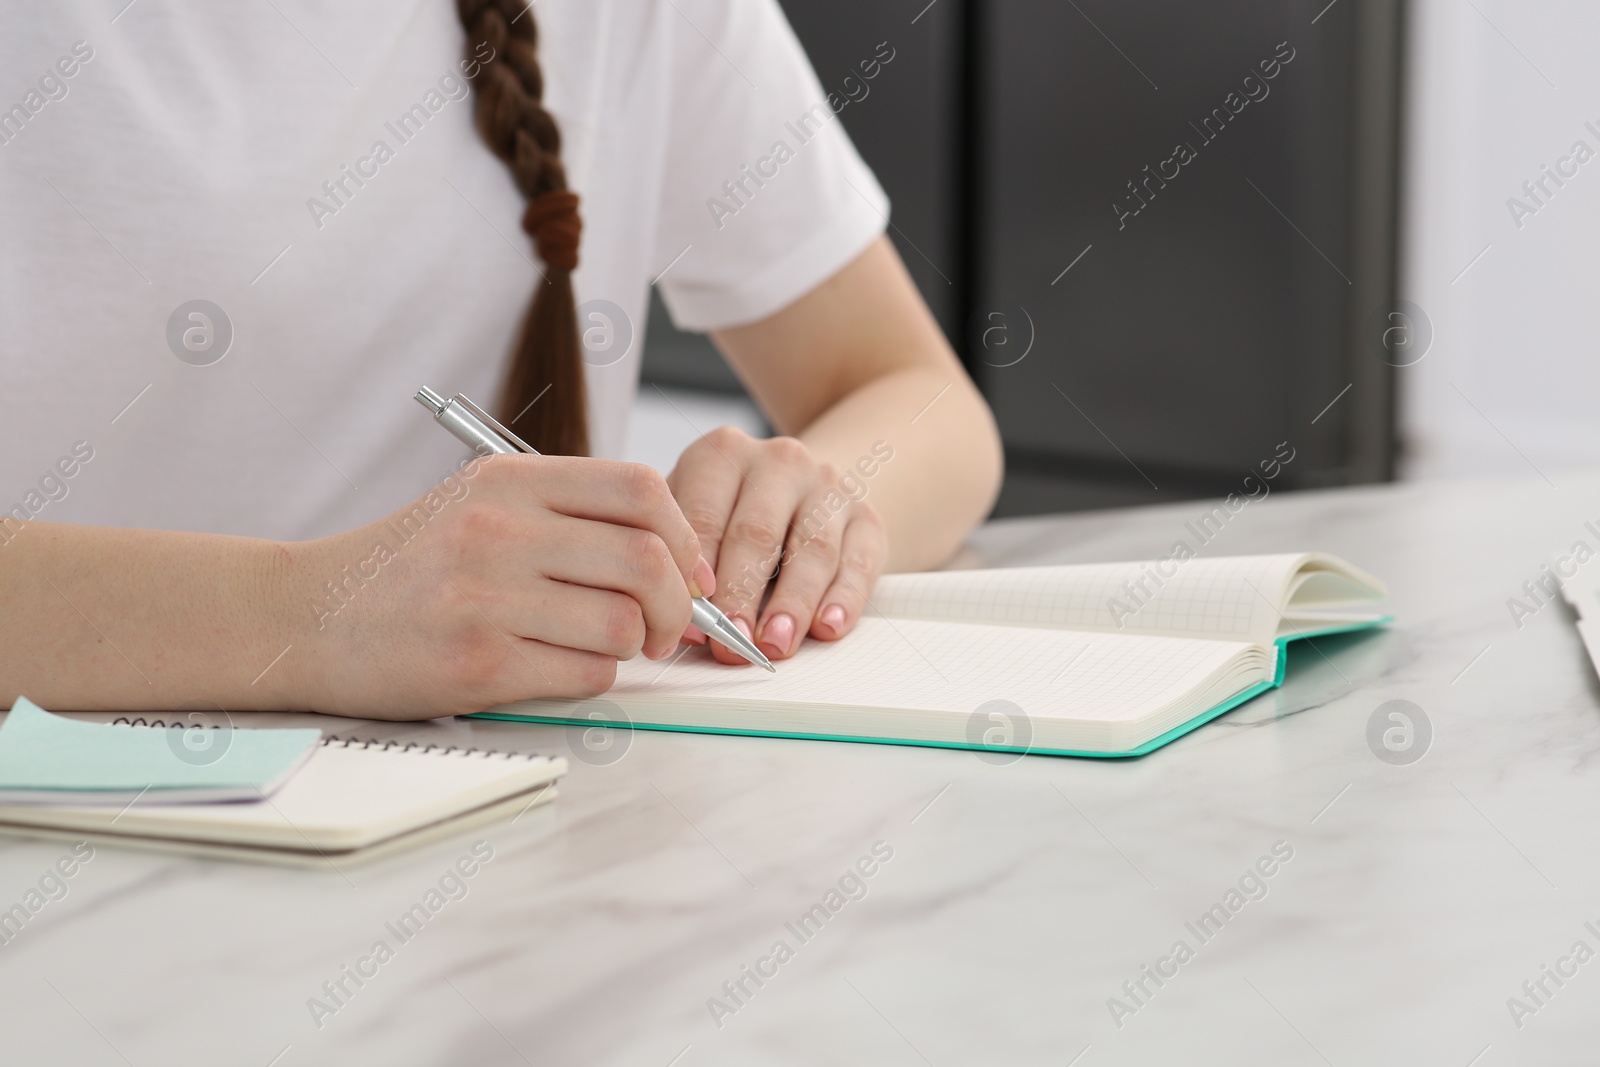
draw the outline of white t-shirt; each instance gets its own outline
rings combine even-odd
[[[451,1],[175,5],[69,0],[0,13],[0,435],[0,512],[20,507],[40,520],[199,530],[279,538],[315,537],[377,519],[438,482],[464,452],[411,398],[422,385],[492,404],[536,277],[531,241],[518,225],[525,201],[476,133],[462,72],[464,36]],[[623,317],[588,318],[591,441],[596,455],[621,456],[637,382],[649,287],[656,277],[677,325],[699,331],[756,320],[791,303],[852,260],[885,228],[888,201],[846,137],[775,0],[541,0],[536,9],[547,104],[561,126],[570,186],[582,196],[583,236],[575,282],[578,302],[609,301]]]

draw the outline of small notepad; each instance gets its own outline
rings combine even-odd
[[[318,729],[131,729],[125,726],[79,721],[48,713],[24,697],[19,697],[0,729],[0,804],[124,804],[141,795],[164,804],[256,801],[272,794],[309,758],[322,735]]]
[[[565,760],[537,754],[330,736],[311,749],[314,754],[277,794],[259,803],[173,804],[146,794],[120,810],[102,805],[0,803],[0,834],[88,841],[105,845],[292,866],[327,867],[370,861],[497,821],[510,822],[556,796],[556,781],[567,771]],[[176,731],[160,720],[140,720],[110,728],[155,739]]]

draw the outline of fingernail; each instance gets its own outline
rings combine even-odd
[[[761,644],[765,646],[763,650],[770,656],[788,656],[795,633],[795,622],[789,614],[780,613],[768,618],[763,628]]]
[[[698,598],[706,598],[715,594],[716,588],[716,579],[715,572],[704,557],[700,557],[690,584],[690,591],[692,596]]]
[[[752,631],[749,624],[742,617],[736,616],[731,620],[738,630],[748,639],[752,638]]]
[[[682,639],[691,644],[698,646],[706,644],[708,640],[707,636],[695,626],[691,624],[687,627]]]
[[[843,632],[846,620],[845,612],[842,606],[836,604],[825,607],[820,616],[820,622],[837,636]]]

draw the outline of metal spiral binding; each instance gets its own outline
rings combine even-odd
[[[436,744],[422,745],[415,741],[382,741],[381,737],[342,737],[337,734],[329,734],[319,743],[325,745],[337,744],[344,749],[355,747],[367,749],[379,744],[379,752],[388,752],[393,749],[403,752],[415,752],[419,755],[460,755],[467,758],[474,754],[486,760],[497,755],[508,760],[547,760],[548,756],[538,752],[512,752],[506,749],[463,749],[456,744],[446,748]],[[175,720],[169,722],[160,718],[129,718],[124,715],[119,715],[109,722],[113,726],[157,726],[164,729],[194,729],[194,725]],[[222,729],[217,725],[211,725],[210,729]]]
[[[424,746],[416,742],[401,742],[391,739],[347,737],[331,734],[323,737],[320,744],[325,747],[336,743],[345,748],[356,747],[367,749],[379,746],[379,751],[397,750],[403,753],[415,752],[422,755],[458,755],[464,758],[475,754],[484,759],[500,756],[507,760],[517,758],[539,760],[551,758],[539,753],[521,753],[508,750],[465,748],[453,745],[446,747],[431,743]],[[161,719],[147,720],[143,716],[132,719],[120,716],[112,721],[112,725],[121,725],[187,729],[194,726],[179,721],[167,722]],[[215,723],[210,729],[221,729]]]
[[[395,750],[404,753],[415,752],[422,755],[430,755],[471,757],[475,754],[484,759],[498,756],[507,760],[518,758],[533,760],[550,758],[540,753],[520,753],[508,750],[465,748],[453,745],[446,747],[431,743],[424,745],[417,742],[400,742],[396,740],[366,739],[355,737],[342,737],[330,734],[323,739],[322,745],[331,745],[337,743],[346,748],[352,747],[371,748],[378,745],[380,751]]]

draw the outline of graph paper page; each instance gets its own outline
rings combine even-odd
[[[672,661],[652,662],[639,658],[620,664],[616,686],[604,697],[626,708],[633,702],[679,701],[921,709],[969,713],[989,700],[1010,700],[1031,716],[1098,721],[1132,721],[1185,696],[1249,649],[1242,643],[1092,633],[903,619],[864,618],[852,634],[838,642],[807,641],[793,658],[781,662],[777,673],[717,664],[702,647],[688,650]]]
[[[871,597],[871,612],[899,620],[919,619],[961,621],[1016,627],[1055,627],[1129,634],[1188,635],[1201,638],[1270,643],[1277,632],[1282,594],[1306,557],[1292,554],[1200,559],[919,573],[881,577]]]

